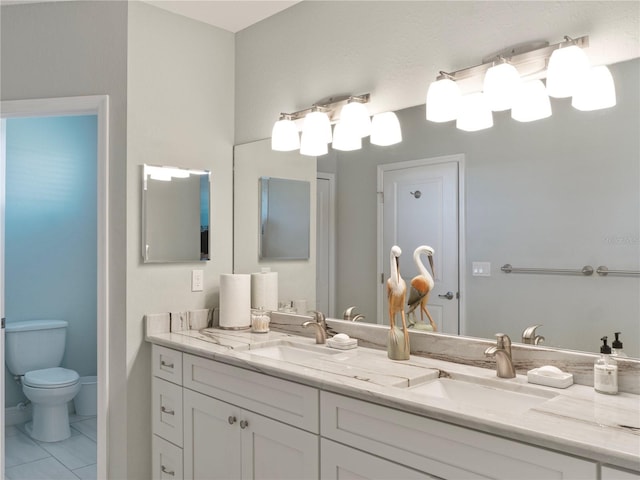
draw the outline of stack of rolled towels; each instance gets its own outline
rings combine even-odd
[[[277,272],[270,272],[267,268],[260,272],[249,274],[221,274],[220,279],[220,300],[219,327],[225,329],[244,329],[251,327],[251,308],[261,308],[265,310],[274,311],[278,309],[278,279]]]

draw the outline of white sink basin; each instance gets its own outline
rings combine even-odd
[[[298,363],[312,359],[316,359],[342,353],[342,351],[330,348],[322,345],[288,344],[284,345],[278,345],[249,350],[248,354],[284,361]]]
[[[446,378],[441,378],[431,382],[415,386],[408,389],[412,393],[429,397],[446,399],[461,405],[469,405],[480,409],[507,414],[516,414],[523,413],[547,401],[555,395],[551,392],[543,391],[538,394],[523,393],[499,388],[495,388],[465,381]]]

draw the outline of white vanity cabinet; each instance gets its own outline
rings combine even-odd
[[[614,467],[607,465],[603,465],[601,471],[601,480],[640,480],[640,471],[633,472],[628,470],[624,470]]]
[[[182,374],[182,353],[162,346],[153,345],[152,350],[152,433],[152,471],[154,479],[165,479],[179,480],[183,478],[183,413]]]
[[[296,479],[317,479],[319,475],[319,460],[318,411],[319,393],[316,389],[194,356],[185,354],[183,360],[184,452],[184,479]]]
[[[401,466],[440,478],[463,478],[532,479],[555,478],[585,480],[598,478],[598,467],[597,463],[472,430],[366,402],[322,391],[321,396],[321,436],[334,441],[383,458]],[[338,479],[340,468],[350,471],[363,478],[378,478],[376,472],[371,476],[369,466],[363,466],[362,470],[353,470],[358,467],[357,463],[335,465],[339,460],[333,459],[328,464],[334,468],[329,472],[323,470],[323,479]],[[328,463],[322,450],[322,466]]]

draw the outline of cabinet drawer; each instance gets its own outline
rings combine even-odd
[[[334,442],[323,438],[321,442],[321,480],[337,480],[347,478],[386,480],[424,480],[430,477],[423,473],[398,464]]]
[[[183,453],[182,449],[156,435],[153,435],[152,444],[153,459],[152,468],[153,479],[166,480],[183,480]]]
[[[180,385],[182,384],[182,352],[153,344],[152,349],[152,372],[153,376],[158,377],[173,383]]]
[[[609,466],[607,465],[603,465],[601,471],[601,480],[640,480],[640,472],[635,472],[627,470],[623,470],[616,467]]]
[[[182,388],[179,386],[161,379],[153,377],[152,382],[152,428],[154,433],[177,446],[182,447],[183,441],[183,411]]]
[[[186,354],[183,358],[183,379],[185,387],[204,394],[314,433],[319,432],[318,417],[319,393],[317,389],[206,359]]]
[[[321,392],[322,417],[321,422],[321,436],[340,442],[435,476],[445,478],[479,478],[528,479],[555,478],[588,480],[597,478],[597,467],[596,463],[457,426],[343,396]]]

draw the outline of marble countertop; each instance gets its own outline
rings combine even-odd
[[[330,348],[326,346],[316,346],[313,339],[292,334],[272,331],[266,334],[215,329],[187,330],[170,333],[147,325],[146,341],[159,345],[329,391],[432,418],[625,468],[640,470],[640,395],[625,393],[610,396],[596,393],[592,387],[574,384],[565,390],[529,384],[525,375],[519,375],[514,379],[497,378],[494,370],[412,355],[408,361],[392,361],[387,358],[386,351],[361,347],[351,350],[342,350],[304,355],[295,355],[285,360],[267,357],[260,353],[267,347],[287,343],[309,350]],[[516,411],[493,408],[476,403],[473,398],[459,402],[422,394],[410,388],[440,378],[452,378],[480,384],[490,389],[500,389],[541,398],[530,409]],[[502,393],[495,390],[496,397]]]

